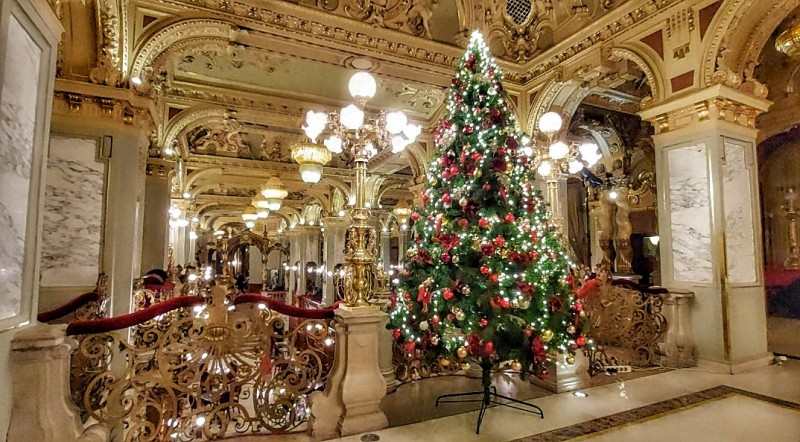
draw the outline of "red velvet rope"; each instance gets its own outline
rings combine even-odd
[[[45,323],[50,322],[64,317],[76,311],[80,308],[89,303],[100,299],[100,294],[94,291],[80,295],[64,304],[60,306],[44,312],[39,313],[37,316],[37,321]]]
[[[173,310],[184,307],[188,307],[203,304],[202,299],[196,296],[180,296],[153,305],[149,307],[136,312],[120,316],[95,320],[81,321],[74,321],[69,324],[66,331],[67,335],[77,335],[103,333],[127,328],[135,325],[140,324]]]
[[[234,301],[235,305],[250,303],[266,304],[270,309],[285,315],[306,319],[329,319],[334,317],[334,310],[339,306],[339,301],[332,306],[320,309],[312,309],[300,308],[286,304],[276,300],[260,294],[250,293],[238,295]]]

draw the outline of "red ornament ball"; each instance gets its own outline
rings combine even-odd
[[[457,175],[459,173],[459,169],[458,166],[454,165],[451,165],[449,171],[451,176]]]
[[[486,318],[482,318],[481,320],[480,318],[479,325],[481,327],[486,327],[488,324],[488,320]]]
[[[454,296],[454,292],[449,288],[447,288],[443,290],[443,294],[442,295],[445,300],[449,300],[453,298]]]
[[[511,213],[507,213],[505,217],[505,220],[510,223],[514,222],[516,218],[515,219],[515,215]]]
[[[485,228],[489,226],[489,221],[485,218],[480,218],[478,222],[480,228]]]
[[[445,193],[441,198],[442,202],[447,203],[448,203],[451,201],[451,197],[449,194]]]
[[[465,218],[461,218],[459,221],[459,224],[462,229],[465,229],[469,227],[469,220]]]
[[[413,221],[417,221],[418,220],[420,216],[418,212],[413,212],[410,217]]]
[[[499,235],[493,240],[493,241],[496,246],[499,247],[503,247],[505,243],[505,238]]]
[[[483,190],[487,191],[491,190],[491,185],[489,183],[485,183],[483,186]]]
[[[583,310],[583,306],[582,303],[578,302],[576,302],[573,304],[573,308],[577,311],[579,312]]]
[[[529,328],[526,327],[523,331],[523,333],[526,337],[530,337],[533,335],[533,331]]]
[[[394,330],[393,328],[392,335],[393,339],[396,340],[401,336],[401,332],[399,328],[395,328]]]
[[[500,298],[499,301],[500,306],[505,309],[508,309],[510,306],[510,302],[504,298]]]
[[[576,340],[576,344],[581,347],[585,346],[587,341],[585,340],[587,339],[583,336],[579,336]]]
[[[481,266],[480,269],[481,274],[486,275],[490,273],[490,271],[489,267],[484,264],[484,265]]]
[[[494,283],[497,283],[499,280],[499,276],[497,273],[493,273],[489,276],[489,280]]]

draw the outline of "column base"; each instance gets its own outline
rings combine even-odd
[[[734,375],[744,373],[768,366],[774,364],[774,355],[768,352],[757,357],[737,362],[723,362],[704,359],[698,359],[696,367],[700,370],[713,373],[730,374]]]

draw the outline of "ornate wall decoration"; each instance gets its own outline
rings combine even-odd
[[[430,22],[433,15],[433,9],[438,0],[317,0],[311,4],[321,9],[361,21],[379,26],[402,31],[417,36],[431,38]]]
[[[503,57],[519,62],[528,61],[541,51],[539,44],[539,40],[550,20],[550,16],[553,11],[551,2],[543,0],[503,0],[490,2],[485,12],[485,24],[488,31],[488,39],[496,52],[499,48],[493,43],[499,42],[504,51]]]
[[[122,75],[121,69],[120,34],[119,6],[116,0],[96,0],[96,11],[99,41],[99,52],[97,56],[97,65],[90,71],[90,79],[93,83],[110,86],[120,86]]]
[[[443,91],[431,88],[418,88],[404,83],[403,88],[398,91],[394,92],[396,97],[403,97],[411,107],[416,107],[420,106],[426,109],[436,108],[441,104],[443,96]]]
[[[235,112],[228,112],[222,122],[222,127],[212,128],[205,126],[201,126],[194,129],[187,134],[187,142],[191,153],[207,155],[213,155],[242,158],[253,158],[253,154],[249,145],[243,136],[244,126],[235,118]]]

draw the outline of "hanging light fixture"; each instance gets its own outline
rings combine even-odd
[[[296,145],[292,148],[291,155],[292,160],[299,164],[299,170],[302,180],[307,183],[316,183],[320,181],[323,171],[323,166],[327,164],[332,158],[331,151],[326,147],[313,143],[301,143]]]
[[[257,211],[254,207],[248,207],[242,214],[241,216],[244,222],[253,221],[259,219],[259,217]]]
[[[400,224],[405,224],[412,212],[412,211],[408,204],[405,200],[400,200],[396,206],[393,210],[393,213],[397,219]]]
[[[261,190],[261,194],[266,202],[266,208],[272,211],[276,211],[281,208],[283,199],[289,195],[279,177],[271,177],[264,185]]]
[[[794,59],[800,59],[800,20],[792,25],[792,27],[783,32],[776,38],[775,45],[776,49],[781,52]]]

